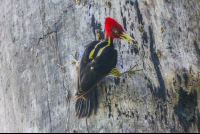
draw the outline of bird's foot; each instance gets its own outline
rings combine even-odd
[[[79,53],[77,52],[73,55],[72,53],[71,56],[72,56],[74,60],[70,60],[73,62],[70,64],[76,64],[76,63],[78,60],[77,61]]]
[[[133,70],[133,68],[137,66],[139,66],[137,64],[132,67],[131,65],[129,69],[130,70],[128,70],[124,73],[128,73],[128,74],[130,77],[133,73],[134,75],[134,72],[143,70],[144,69]]]
[[[78,56],[79,53],[77,51],[73,56],[71,53],[71,57],[72,56],[74,60],[69,60],[73,63],[70,64],[75,65],[76,65],[76,69],[78,69],[79,68],[80,60],[81,59],[77,60]]]

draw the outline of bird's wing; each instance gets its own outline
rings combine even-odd
[[[77,97],[75,98],[79,98],[83,96],[89,92],[91,90],[106,76],[107,76],[112,69],[116,65],[117,61],[117,52],[114,48],[113,46],[109,46],[104,48],[100,55],[99,55],[94,59],[87,64],[84,69],[80,70],[79,71],[79,78],[78,87],[79,87],[78,91],[75,96]],[[96,51],[98,51],[102,50],[101,48]]]
[[[76,90],[79,91],[80,87],[80,80],[82,79],[82,75],[81,77],[80,72],[82,72],[82,71],[87,65],[89,63],[93,60],[91,59],[89,59],[89,55],[91,52],[99,42],[100,41],[94,41],[89,44],[87,46],[81,59],[78,70],[77,77],[77,81],[76,86],[77,84],[76,88],[77,86]]]

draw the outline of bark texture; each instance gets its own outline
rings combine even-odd
[[[16,0],[1,0],[0,3],[0,114],[0,132],[109,132],[200,132],[200,23],[200,0],[86,0]],[[76,60],[80,59],[84,51],[84,47],[93,40],[103,39],[104,35],[104,21],[106,16],[110,16],[122,24],[127,34],[131,35],[137,41],[135,46],[124,41],[120,40],[114,40],[116,49],[118,50],[118,60],[117,67],[121,72],[126,70],[132,65],[138,64],[137,69],[143,69],[143,71],[138,72],[131,76],[124,75],[120,78],[107,77],[98,85],[99,97],[99,107],[96,115],[92,115],[89,119],[84,119],[78,120],[75,116],[76,68],[75,64],[71,64],[73,59],[71,55],[75,55]],[[65,67],[57,65],[56,60]]]

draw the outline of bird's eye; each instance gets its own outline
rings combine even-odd
[[[114,33],[117,34],[120,32],[117,30],[113,30]]]

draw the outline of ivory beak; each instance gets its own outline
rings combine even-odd
[[[132,41],[132,40],[135,41],[134,39],[125,33],[124,33],[120,35],[120,38],[125,40],[133,44]]]

